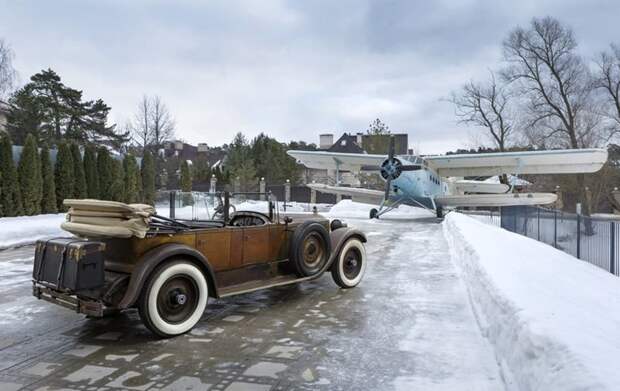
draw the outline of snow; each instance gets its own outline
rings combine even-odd
[[[508,178],[509,185],[516,186],[528,186],[532,183],[528,181],[517,177],[513,175],[509,175]],[[500,180],[499,176],[493,176],[484,180],[483,182],[490,183],[500,183]]]
[[[326,215],[330,217],[369,218],[370,209],[377,208],[377,206],[355,202],[351,200],[343,200],[333,206]],[[434,217],[435,213],[425,209],[403,205],[401,205],[396,209],[380,217],[385,220],[396,219],[407,219],[425,217]]]
[[[33,243],[40,239],[47,239],[55,237],[71,236],[60,228],[60,224],[65,221],[65,216],[62,212],[58,214],[47,214],[31,216],[9,217],[0,218],[0,249],[3,249],[25,245]]]
[[[620,281],[617,277],[542,243],[492,226],[458,213],[449,213],[444,222],[444,232],[449,244],[452,258],[459,265],[481,328],[494,346],[498,360],[510,369],[520,390],[620,390],[620,373],[617,369],[620,356]]]

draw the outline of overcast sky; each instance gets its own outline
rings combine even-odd
[[[471,129],[456,124],[453,106],[443,99],[469,79],[484,77],[488,68],[501,65],[501,41],[516,25],[526,25],[532,17],[553,16],[574,27],[583,54],[590,55],[603,49],[612,41],[620,42],[617,26],[620,1],[499,1],[495,0],[393,1],[169,1],[0,1],[0,34],[15,50],[14,65],[25,83],[33,73],[51,66],[70,87],[82,89],[88,98],[101,98],[113,108],[110,121],[119,122],[131,117],[142,94],[160,94],[176,119],[178,137],[192,143],[205,142],[215,146],[229,141],[238,130],[251,137],[262,131],[283,141],[297,139],[318,143],[318,133],[366,130],[372,119],[379,117],[395,132],[408,132],[410,145],[424,153],[437,153],[472,145]]]

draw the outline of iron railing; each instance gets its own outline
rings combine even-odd
[[[538,240],[603,269],[615,275],[620,277],[620,253],[619,249],[620,237],[620,221],[609,219],[591,217],[538,207],[530,206],[501,207],[501,228]]]

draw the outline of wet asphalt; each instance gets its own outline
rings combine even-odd
[[[441,225],[434,219],[412,220],[391,220],[387,218],[381,220],[345,219],[367,233],[368,265],[364,281],[352,290],[340,290],[328,274],[312,282],[260,291],[210,302],[200,323],[189,334],[166,340],[157,339],[142,324],[136,311],[129,311],[114,317],[99,319],[88,319],[67,309],[38,300],[31,295],[32,246],[0,252],[0,390],[304,390],[501,390],[507,387],[490,345],[481,333],[468,300],[467,292],[449,255]]]

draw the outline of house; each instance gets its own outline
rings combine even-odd
[[[0,101],[0,133],[8,131],[7,130],[8,119],[7,119],[9,111],[9,104],[1,100]]]
[[[196,146],[184,142],[180,140],[175,140],[164,143],[163,154],[166,159],[173,157],[177,157],[179,161],[186,160],[189,162],[195,163],[200,158],[205,158],[209,165],[209,166],[213,168],[222,164],[225,159],[226,153],[221,147],[210,147],[205,143],[200,143]]]

